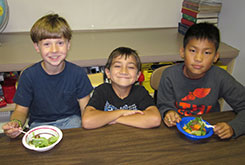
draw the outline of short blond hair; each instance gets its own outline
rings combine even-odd
[[[72,32],[69,25],[65,19],[61,17],[57,14],[49,14],[42,17],[35,22],[30,31],[30,35],[33,42],[36,43],[44,39],[53,38],[61,38],[63,37],[69,41],[70,41],[72,36]]]

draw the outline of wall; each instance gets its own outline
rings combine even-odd
[[[239,56],[236,60],[235,66],[233,72],[233,76],[240,82],[244,85],[245,85],[244,63],[245,59],[245,31],[244,33],[245,27],[245,21],[244,19],[245,15],[245,11],[244,9],[245,5],[245,1],[243,0],[238,0],[234,1],[228,0],[223,0],[223,4],[221,13],[220,14],[220,20],[219,24],[221,35],[221,40],[226,43],[240,50]]]
[[[228,0],[224,0],[222,1],[223,3],[222,10],[220,14],[220,20],[219,25],[221,36],[221,40],[234,47],[240,50],[239,56],[237,57],[232,75],[242,84],[245,85],[244,63],[245,59],[245,32],[244,34],[245,24],[244,19],[245,13],[244,9],[245,5],[245,1],[243,0],[238,0],[234,1]],[[224,110],[228,110],[232,108],[226,103],[224,106]]]
[[[14,32],[29,31],[34,22],[43,15],[53,12],[57,13],[66,18],[73,30],[102,29],[110,29],[133,28],[169,27],[177,27],[177,24],[181,16],[180,12],[182,0],[69,0],[71,1],[65,0],[7,0],[10,8],[10,19],[5,32]]]

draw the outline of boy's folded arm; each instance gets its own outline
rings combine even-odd
[[[142,128],[151,128],[160,126],[161,122],[161,117],[159,111],[156,106],[151,106],[142,112],[144,112],[144,114],[139,114],[137,113],[132,115],[126,116],[122,116],[117,119],[116,122],[117,123],[123,124],[135,127]]]
[[[123,115],[123,110],[107,111],[98,110],[91,106],[87,106],[82,116],[82,126],[87,129],[92,129],[101,127],[114,121],[118,118]]]
[[[87,105],[90,98],[90,95],[88,95],[78,100],[81,112],[82,115],[84,111],[86,106]]]

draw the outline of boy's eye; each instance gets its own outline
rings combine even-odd
[[[47,43],[43,43],[44,46],[49,46],[51,44]]]
[[[64,45],[64,41],[59,41],[58,44],[60,45]]]
[[[194,49],[189,49],[189,51],[194,53],[195,52],[197,51]]]
[[[129,69],[136,69],[136,67],[134,66],[128,66]]]
[[[122,66],[118,65],[114,65],[115,68],[120,68]]]
[[[212,54],[212,52],[208,51],[206,51],[205,54],[208,55]]]

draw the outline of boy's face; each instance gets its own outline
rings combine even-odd
[[[67,55],[67,53],[70,47],[70,42],[66,39],[62,38],[58,38],[56,39],[44,39],[34,44],[34,46],[37,52],[40,53],[42,57],[45,64],[48,65],[53,66],[57,66],[61,64],[63,62]]]
[[[209,70],[213,63],[217,61],[219,57],[219,53],[217,51],[216,53],[215,44],[206,39],[196,39],[194,38],[190,40],[185,49],[183,48],[180,49],[180,55],[184,60],[185,64],[184,69],[184,74],[189,78],[194,79],[198,79],[204,76],[207,71]]]
[[[111,81],[112,85],[116,85],[120,87],[129,87],[137,81],[140,74],[140,72],[138,72],[137,64],[136,63],[136,59],[132,56],[128,56],[126,60],[125,57],[126,56],[118,56],[112,60],[112,63],[110,67],[110,70],[106,69],[105,68],[105,72],[107,76]]]

